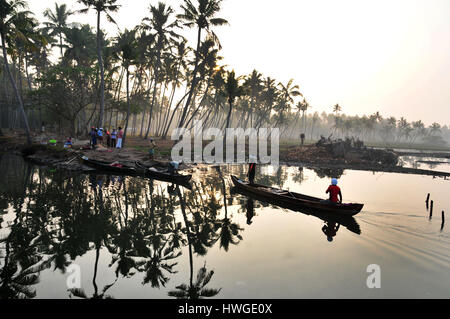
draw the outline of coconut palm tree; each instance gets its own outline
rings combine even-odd
[[[342,109],[342,107],[338,104],[337,104],[333,106],[333,112],[337,114],[335,115],[338,116],[338,114]]]
[[[51,22],[44,22],[46,29],[50,31],[50,36],[58,36],[59,40],[59,45],[60,50],[61,60],[63,56],[63,40],[64,32],[67,27],[67,20],[70,15],[74,14],[74,12],[67,9],[66,4],[59,5],[55,2],[55,10],[53,11],[49,8],[44,11],[44,17],[48,18]]]
[[[159,2],[157,6],[150,5],[151,18],[144,18],[142,28],[144,30],[155,30],[155,56],[154,79],[154,87],[151,105],[149,115],[148,127],[144,138],[147,139],[150,131],[152,120],[153,111],[157,93],[158,83],[160,82],[161,74],[161,56],[163,51],[167,46],[171,46],[175,43],[175,39],[181,38],[179,37],[181,36],[174,32],[174,28],[178,26],[178,21],[170,21],[171,16],[175,11],[169,6],[162,2]]]
[[[12,51],[15,44],[15,40],[20,38],[22,42],[30,43],[29,34],[29,25],[33,24],[33,20],[30,16],[30,12],[25,10],[27,6],[26,2],[21,0],[14,0],[10,1],[2,0],[0,3],[0,35],[1,37],[4,65],[15,94],[19,104],[20,112],[24,121],[28,144],[31,144],[30,128],[29,126],[27,117],[25,113],[23,101],[9,66],[8,59],[7,48]]]
[[[206,297],[214,297],[219,293],[221,289],[216,289],[206,288],[206,286],[210,281],[215,271],[207,271],[206,262],[204,263],[203,267],[199,269],[195,283],[193,277],[193,272],[194,266],[193,261],[192,240],[192,235],[190,231],[190,224],[187,218],[186,211],[186,207],[185,200],[180,190],[178,185],[176,188],[176,193],[179,197],[181,209],[185,225],[186,233],[188,241],[189,254],[190,276],[189,285],[183,284],[176,286],[177,290],[169,291],[168,294],[170,297],[174,297],[178,299],[200,299]]]
[[[69,28],[64,31],[66,39],[67,45],[66,44],[67,49],[64,53],[64,63],[70,63],[70,61],[75,61],[77,65],[84,66],[90,66],[95,55],[96,51],[96,42],[95,35],[92,31],[90,26],[86,24],[79,27],[78,26],[71,28]]]
[[[194,5],[191,0],[184,0],[184,4],[180,6],[184,13],[177,15],[177,17],[186,23],[183,24],[190,28],[197,27],[197,45],[195,53],[194,69],[192,73],[192,80],[190,83],[190,90],[180,119],[179,126],[181,127],[186,119],[187,111],[190,105],[194,91],[198,83],[197,72],[198,74],[198,67],[200,60],[199,50],[201,45],[202,34],[203,29],[217,41],[217,37],[211,29],[212,26],[222,26],[229,23],[228,21],[222,18],[217,18],[216,16],[220,10],[220,7],[222,0],[197,0],[197,6]]]
[[[398,131],[399,137],[400,140],[403,137],[407,138],[407,132],[409,132],[410,127],[410,123],[403,117],[401,117],[399,121],[398,119],[398,125],[399,133]]]
[[[299,89],[299,85],[293,85],[293,79],[290,79],[286,85],[284,85],[281,83],[278,84],[279,90],[279,101],[276,107],[278,114],[277,120],[274,127],[277,127],[280,123],[284,122],[285,114],[286,111],[290,110],[294,101],[294,97],[303,96]]]
[[[124,32],[119,34],[115,41],[116,41],[115,48],[116,46],[116,55],[121,62],[122,66],[125,70],[126,74],[126,85],[127,107],[127,114],[126,116],[124,133],[122,142],[124,146],[125,143],[129,121],[130,111],[130,98],[129,87],[130,67],[134,62],[137,56],[136,31],[132,30],[130,31],[126,29]]]
[[[235,101],[237,97],[239,97],[244,94],[244,92],[243,87],[240,85],[239,80],[240,82],[240,77],[236,77],[235,71],[234,70],[230,72],[228,72],[224,85],[224,93],[227,99],[229,105],[229,109],[226,122],[226,129],[229,128],[231,115],[232,114],[233,104]],[[226,139],[227,135],[225,131],[224,138],[224,142]]]
[[[102,32],[100,28],[101,14],[104,13],[109,21],[115,23],[114,19],[111,17],[110,12],[117,12],[121,6],[116,4],[116,0],[77,0],[87,7],[78,11],[81,13],[87,13],[91,7],[97,12],[97,51],[98,61],[100,72],[101,81],[100,86],[100,111],[98,124],[99,128],[103,126],[104,109],[104,98],[105,86],[104,71],[102,55]]]
[[[185,76],[185,72],[187,69],[187,57],[190,49],[187,45],[187,40],[183,38],[176,45],[175,60],[169,72],[171,78],[172,84],[172,92],[169,103],[169,107],[167,109],[167,113],[164,121],[165,125],[163,131],[162,138],[165,139],[167,135],[173,120],[173,118],[180,105],[178,102],[172,113],[169,121],[170,112],[175,94],[175,90],[180,87]]]
[[[250,104],[251,109],[248,113],[250,117],[251,121],[250,125],[252,126],[253,123],[252,118],[253,120],[252,115],[255,110],[256,112],[256,103],[261,93],[263,88],[262,83],[262,74],[255,70],[253,70],[251,74],[246,78],[244,85],[248,90],[248,92],[250,96]],[[248,120],[249,119],[247,119],[246,124]]]
[[[438,123],[435,122],[429,127],[431,135],[435,135],[436,134],[441,133],[441,125]]]
[[[215,223],[215,230],[218,231],[220,230],[219,235],[217,239],[220,240],[220,247],[223,247],[225,251],[228,251],[230,244],[236,245],[242,240],[242,236],[238,233],[243,230],[238,224],[232,222],[228,216],[228,211],[226,199],[227,199],[226,193],[225,180],[219,167],[214,167],[218,172],[219,177],[222,183],[222,189],[224,201],[225,214],[224,219],[217,223]]]
[[[305,100],[307,99],[303,99],[302,104],[301,102],[300,108],[299,108],[302,113],[302,121],[303,131],[306,135],[306,129],[305,114],[308,109],[309,108],[311,107],[309,103]]]
[[[319,116],[318,112],[315,112],[312,118],[311,133],[311,140],[312,140],[314,135],[313,134],[314,128],[316,124],[319,120],[320,119]]]

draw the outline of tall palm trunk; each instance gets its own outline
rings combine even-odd
[[[166,129],[162,137],[162,139],[166,139],[168,132],[172,124],[173,119],[176,114],[179,107],[189,93],[188,91],[183,97],[177,104],[175,108],[172,113],[171,117],[168,123],[167,124]]]
[[[127,65],[126,70],[126,85],[127,103],[127,112],[125,126],[123,138],[122,143],[122,148],[125,144],[125,142],[127,134],[128,125],[129,121],[130,109],[129,88],[129,68]]]
[[[19,103],[19,108],[22,115],[25,126],[26,133],[27,137],[27,142],[30,146],[32,142],[31,139],[30,130],[27,117],[25,113],[23,102],[15,82],[8,64],[6,46],[5,40],[5,36],[3,32],[0,33],[2,44],[2,48],[4,59],[4,64],[9,78],[17,99]]]
[[[139,137],[143,137],[143,133],[146,115],[148,106],[146,102],[144,108],[142,115],[140,131]],[[146,98],[147,101],[149,99],[152,82],[153,80],[151,74],[149,74],[148,81],[148,88]]]
[[[61,59],[63,59],[63,45],[62,40],[63,42],[62,37],[62,33],[59,34],[60,45],[60,49]]]
[[[101,82],[100,95],[100,111],[98,124],[99,128],[103,126],[104,104],[104,92],[105,88],[104,75],[104,71],[102,58],[101,49],[101,40],[100,19],[101,13],[99,10],[97,13],[97,50],[98,60],[100,71]]]
[[[201,40],[201,33],[202,29],[200,27],[198,30],[197,41],[197,45],[195,62],[194,66],[193,77],[189,94],[179,123],[179,127],[182,127],[186,118],[187,111],[189,108],[194,91],[197,84],[197,75],[199,59],[199,52]]]
[[[150,131],[152,119],[154,104],[156,100],[157,89],[159,80],[160,64],[161,51],[161,47],[159,45],[159,47],[156,59],[156,67],[154,73],[155,80],[151,105],[150,104],[149,118],[147,130],[144,138],[147,139]]]
[[[224,145],[226,145],[227,132],[226,129],[229,128],[233,105],[231,101],[229,101],[229,111],[227,117],[225,129],[224,140]]]

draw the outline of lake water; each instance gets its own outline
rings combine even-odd
[[[313,170],[295,167],[259,167],[256,179],[260,183],[323,198],[331,176],[338,177],[345,202],[365,203],[364,209],[349,223],[341,223],[334,237],[325,235],[325,230],[336,225],[315,216],[280,208],[236,193],[231,188],[230,173],[245,178],[246,166],[196,167],[189,172],[193,174],[192,190],[143,178],[74,174],[31,165],[16,156],[5,155],[0,158],[0,286],[0,298],[74,298],[83,297],[144,298],[203,297],[231,299],[238,298],[450,298],[450,181],[427,176],[345,170],[341,171]],[[380,266],[380,288],[368,289],[368,265]],[[428,192],[435,203],[432,219],[424,204]],[[441,210],[447,211],[448,224],[441,225]]]

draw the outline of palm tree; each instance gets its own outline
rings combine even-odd
[[[157,93],[158,83],[160,82],[161,72],[161,54],[165,47],[174,43],[174,39],[181,37],[172,30],[179,25],[177,21],[169,23],[169,20],[174,11],[170,6],[166,6],[166,3],[159,2],[157,7],[152,5],[150,7],[150,11],[152,15],[152,19],[144,18],[143,22],[147,22],[150,24],[145,24],[141,27],[145,30],[155,30],[155,62],[156,64],[154,70],[154,87],[149,116],[148,126],[145,137],[146,140],[150,131],[152,119],[152,115]]]
[[[68,28],[64,31],[66,39],[67,44],[67,48],[64,54],[64,59],[65,63],[72,61],[76,61],[76,64],[82,66],[90,66],[95,55],[96,48],[95,39],[95,34],[91,31],[91,27],[88,25],[83,25],[79,27]]]
[[[274,127],[277,127],[279,123],[283,122],[285,118],[284,113],[289,110],[294,102],[294,97],[303,96],[299,89],[299,85],[293,85],[293,79],[290,79],[286,85],[284,85],[281,83],[278,84],[280,94],[279,97],[279,102],[277,106],[278,115],[277,120]]]
[[[342,107],[338,104],[337,104],[333,106],[333,112],[336,113],[336,117],[338,114],[342,109]]]
[[[97,13],[97,50],[98,62],[100,70],[101,81],[100,94],[100,111],[98,124],[99,128],[103,126],[104,107],[104,93],[105,89],[104,70],[102,58],[102,41],[101,43],[102,36],[102,32],[100,28],[100,22],[101,14],[105,13],[108,20],[115,23],[114,19],[111,17],[110,12],[116,12],[120,9],[120,5],[115,4],[117,0],[77,0],[87,7],[78,11],[81,13],[87,13],[90,8],[93,8]]]
[[[262,83],[262,74],[258,72],[254,69],[252,72],[247,78],[244,84],[244,86],[248,88],[249,93],[250,97],[251,109],[248,113],[251,118],[251,127],[253,123],[252,119],[252,115],[255,110],[256,106],[256,102],[263,88]],[[247,119],[246,124],[248,120],[249,119]]]
[[[207,271],[205,262],[203,267],[199,269],[195,283],[194,284],[193,277],[193,267],[194,269],[193,261],[192,240],[192,235],[190,231],[190,224],[187,218],[186,213],[185,200],[181,193],[179,188],[177,185],[176,192],[180,201],[181,210],[184,220],[186,233],[188,241],[189,254],[190,276],[189,285],[183,284],[176,286],[176,290],[167,292],[170,297],[174,297],[178,299],[199,299],[203,297],[211,297],[215,296],[220,292],[221,288],[219,289],[206,288],[206,286],[210,281],[215,271]]]
[[[126,84],[127,106],[127,113],[126,117],[124,133],[123,138],[123,146],[125,143],[129,121],[130,111],[130,102],[129,85],[130,65],[133,63],[137,56],[136,47],[136,33],[134,30],[130,31],[126,30],[122,33],[120,33],[116,40],[116,47],[119,52],[115,52],[122,63],[122,67],[126,70]]]
[[[290,79],[288,83],[285,86],[281,83],[277,84],[280,88],[280,97],[282,101],[286,107],[290,106],[294,101],[294,97],[301,96],[303,97],[302,93],[299,90],[299,86],[297,85],[293,85],[293,79]]]
[[[435,122],[436,123],[431,123],[433,124],[429,127],[430,129],[430,133],[433,135],[437,133],[441,133],[441,126],[440,124]]]
[[[226,95],[229,106],[229,111],[227,116],[226,125],[225,129],[229,128],[231,115],[233,107],[233,104],[236,98],[241,96],[244,93],[243,88],[239,83],[240,77],[236,78],[235,71],[233,70],[227,74],[227,77],[224,85],[225,91],[225,95]],[[224,138],[224,142],[226,139],[227,135],[225,131]]]
[[[223,247],[225,251],[228,251],[230,244],[236,245],[242,240],[242,236],[238,233],[243,230],[238,224],[232,222],[228,217],[228,211],[226,199],[227,199],[226,192],[225,180],[219,167],[214,167],[218,172],[219,177],[222,183],[222,189],[224,201],[225,214],[224,219],[219,222],[215,224],[215,229],[217,232],[220,228],[220,233],[217,239],[220,239],[220,247]]]
[[[410,125],[404,117],[401,117],[399,121],[398,119],[399,137],[400,140],[402,136],[406,137],[407,135],[408,130],[409,132]]]
[[[183,125],[186,118],[187,111],[190,105],[193,94],[196,87],[198,79],[197,80],[198,67],[200,60],[199,50],[201,45],[202,31],[206,30],[213,38],[217,40],[217,38],[211,28],[211,26],[221,26],[229,23],[224,19],[215,17],[220,10],[220,7],[222,0],[197,0],[198,4],[197,8],[190,0],[184,0],[184,5],[181,6],[183,13],[176,16],[185,22],[184,25],[190,28],[197,27],[197,45],[195,53],[194,69],[192,73],[192,79],[189,93],[179,124],[180,128]]]
[[[0,32],[4,62],[4,66],[7,72],[11,84],[19,104],[19,108],[24,121],[28,144],[32,144],[30,133],[30,129],[27,117],[25,113],[23,101],[9,67],[7,49],[7,45],[11,50],[14,46],[14,40],[19,37],[22,41],[29,42],[28,33],[26,30],[31,23],[32,25],[32,18],[29,17],[30,11],[19,11],[26,8],[27,6],[26,2],[21,0],[13,0],[9,2],[5,0],[0,0]]]
[[[183,77],[184,77],[184,73],[187,68],[187,56],[191,49],[187,45],[187,40],[183,38],[183,39],[176,44],[176,52],[175,61],[171,69],[170,74],[172,82],[172,92],[166,116],[164,122],[165,124],[162,136],[163,139],[165,139],[167,135],[173,120],[173,118],[180,105],[178,102],[172,113],[172,115],[168,121],[170,112],[173,101],[175,94],[175,90],[181,86],[181,82]]]
[[[59,5],[55,2],[55,9],[53,13],[49,8],[44,11],[44,17],[48,18],[51,22],[45,22],[46,29],[51,30],[50,35],[53,36],[57,35],[59,38],[59,43],[61,58],[62,60],[63,54],[63,38],[64,32],[67,27],[67,18],[75,12],[68,10],[66,4]]]
[[[255,126],[258,129],[265,122],[263,121],[268,121],[270,117],[270,113],[276,100],[278,99],[279,93],[276,87],[275,80],[270,77],[268,77],[263,80],[263,89],[261,95],[263,105],[259,113],[259,118]]]
[[[310,104],[305,100],[307,99],[303,99],[299,108],[302,113],[302,121],[303,131],[306,135],[306,129],[305,114],[308,109],[310,106]]]
[[[313,134],[314,128],[319,119],[319,114],[316,112],[315,112],[312,118],[311,133],[311,141],[313,138]]]

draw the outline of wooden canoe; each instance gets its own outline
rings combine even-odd
[[[175,174],[171,175],[169,172],[152,170],[146,167],[139,165],[136,167],[131,166],[122,164],[122,167],[111,166],[111,163],[106,162],[87,158],[86,156],[81,156],[83,163],[89,166],[97,169],[101,171],[106,171],[114,173],[121,175],[139,175],[148,177],[152,179],[179,184],[183,186],[190,186],[189,182],[191,178],[191,175],[187,175]]]
[[[358,214],[362,209],[364,205],[355,203],[339,203],[333,204],[325,202],[322,199],[284,190],[257,184],[252,184],[241,180],[235,176],[230,176],[236,188],[244,190],[248,193],[257,195],[272,202],[286,204],[293,208],[297,207],[300,209],[308,209],[313,210],[316,212],[322,212],[344,216],[352,216]]]
[[[192,175],[184,175],[176,173],[172,174],[171,174],[167,171],[159,171],[148,168],[137,162],[138,167],[145,169],[145,176],[146,176],[153,179],[165,181],[169,182],[173,182],[176,181],[176,183],[181,184],[187,184],[190,182]]]
[[[122,175],[133,175],[144,174],[146,170],[142,169],[137,169],[134,167],[122,164],[122,166],[121,167],[111,166],[112,163],[91,159],[85,156],[81,156],[81,158],[84,164],[102,171],[106,171],[116,173]]]
[[[307,215],[313,216],[320,219],[325,222],[331,224],[336,223],[345,227],[350,231],[356,234],[360,235],[361,231],[360,226],[353,216],[325,212],[321,211],[311,208],[307,208],[302,206],[284,203],[280,202],[268,197],[265,197],[251,193],[241,188],[237,187],[233,187],[230,192],[246,196],[250,200],[256,200],[262,203],[267,205],[271,205],[301,213]]]

